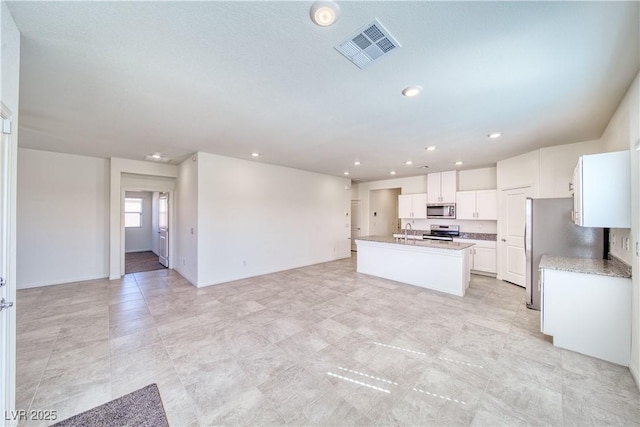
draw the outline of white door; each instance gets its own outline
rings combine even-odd
[[[360,200],[352,200],[351,203],[351,251],[357,251],[357,246],[355,241],[360,235],[361,225],[361,221]]]
[[[15,356],[16,352],[15,329],[15,307],[12,307],[16,294],[14,277],[9,277],[9,247],[11,188],[11,168],[12,148],[10,139],[11,123],[6,119],[10,116],[3,105],[2,112],[2,128],[0,148],[0,416],[7,418],[15,408]]]
[[[162,192],[159,197],[158,211],[159,243],[158,241],[159,249],[159,263],[166,267],[169,267],[169,230],[168,226],[169,222],[168,213],[168,193]]]
[[[524,287],[526,283],[526,260],[524,246],[525,216],[525,208],[526,198],[531,196],[531,186],[512,189],[503,190],[501,194],[501,200],[502,218],[500,230],[501,260],[501,275],[502,279]]]

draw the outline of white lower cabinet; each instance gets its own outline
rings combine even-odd
[[[631,344],[631,308],[632,290],[630,278],[615,277],[571,272],[545,268],[541,270],[540,278],[541,296],[541,329],[544,334],[553,336],[553,345],[625,366],[629,365]]]
[[[470,243],[474,243],[473,247],[469,248],[470,260],[470,269],[476,272],[495,274],[497,273],[496,250],[496,241],[461,239],[454,239],[455,242]]]

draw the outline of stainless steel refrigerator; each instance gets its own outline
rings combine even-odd
[[[573,198],[535,199],[527,198],[526,205],[525,249],[526,259],[526,289],[527,307],[536,310],[540,310],[539,265],[541,257],[544,254],[585,258],[597,258],[601,259],[606,256],[605,247],[605,236],[603,228],[595,228],[581,227],[574,224],[572,220]]]

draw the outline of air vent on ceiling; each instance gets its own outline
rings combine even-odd
[[[401,46],[397,41],[376,18],[370,23],[362,27],[347,40],[334,48],[357,66],[362,69],[366,67],[373,62],[389,54],[398,50]]]
[[[430,167],[427,165],[423,165],[419,166],[416,166],[417,169],[427,169]]]

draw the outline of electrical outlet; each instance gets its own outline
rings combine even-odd
[[[629,238],[625,238],[625,249],[628,253],[629,249]]]
[[[243,260],[243,264],[242,262],[243,267],[246,267],[247,263],[246,260]]]
[[[616,242],[616,235],[612,233],[610,233],[610,244],[611,246],[615,246]]]
[[[182,264],[183,266],[186,265],[186,260],[184,257],[182,260]]]

